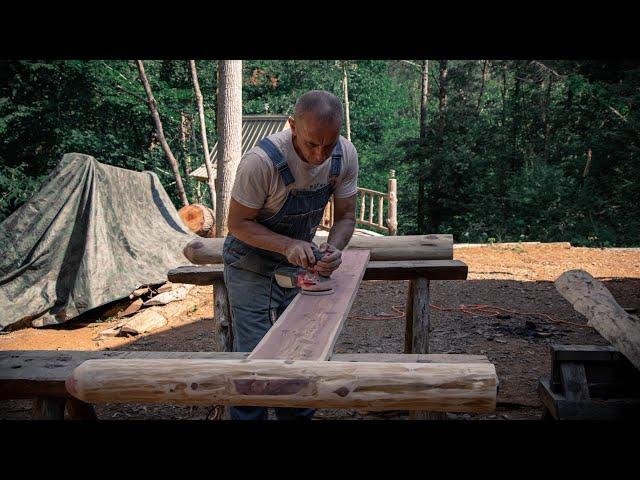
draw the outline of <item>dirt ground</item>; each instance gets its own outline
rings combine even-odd
[[[608,344],[596,331],[584,326],[587,322],[555,290],[553,281],[566,270],[581,268],[602,280],[622,307],[640,310],[640,249],[600,249],[571,247],[567,244],[497,245],[454,249],[454,257],[470,265],[468,279],[463,281],[431,281],[432,328],[430,340],[431,353],[484,354],[495,364],[500,384],[497,408],[494,414],[446,414],[449,419],[472,420],[541,419],[542,407],[536,391],[539,378],[550,374],[549,344],[602,345]],[[128,305],[128,300],[113,304],[61,326],[42,329],[29,328],[0,334],[0,350],[101,350],[210,351],[213,345],[212,286],[192,288],[184,300],[158,308],[169,320],[167,327],[135,337],[112,337],[97,339],[98,333],[114,325],[116,313]],[[348,319],[334,349],[334,353],[403,353],[405,322],[397,313],[404,309],[408,281],[367,281],[362,283]],[[212,408],[162,405],[96,405],[99,419],[215,419],[218,412]],[[407,412],[375,412],[329,409],[316,411],[315,419],[408,419]],[[30,417],[31,402],[27,400],[2,400],[0,404],[0,419],[26,419]],[[462,311],[461,305],[488,305],[511,310],[498,315],[490,315],[468,308]],[[533,314],[550,314],[555,321]]]

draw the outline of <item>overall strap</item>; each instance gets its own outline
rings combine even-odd
[[[295,182],[294,178],[285,159],[283,157],[279,149],[275,146],[273,142],[267,138],[264,138],[256,145],[265,151],[283,179],[285,186]]]
[[[341,169],[342,151],[340,139],[338,141],[334,149],[332,154],[331,163],[330,178],[335,181],[335,179],[339,176]]]

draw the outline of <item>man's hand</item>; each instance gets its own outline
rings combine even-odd
[[[311,243],[300,240],[295,240],[285,249],[284,253],[289,263],[308,269],[316,263],[316,260]]]
[[[322,275],[328,276],[339,267],[342,262],[341,255],[341,251],[334,246],[328,243],[322,243],[319,247],[320,252],[325,254],[316,264],[316,271]]]

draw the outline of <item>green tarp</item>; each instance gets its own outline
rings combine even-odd
[[[137,172],[98,163],[92,156],[75,153],[65,155],[38,192],[0,225],[0,328],[32,320],[31,325],[37,327],[65,322],[88,310],[125,297],[139,286],[166,282],[168,269],[191,263],[182,255],[182,248],[195,236],[183,223],[157,176],[151,172]]]

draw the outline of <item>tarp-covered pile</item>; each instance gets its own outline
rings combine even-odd
[[[98,163],[92,156],[75,153],[65,155],[38,192],[0,225],[0,328],[28,320],[37,327],[65,322],[88,310],[125,297],[139,286],[166,282],[168,270],[189,263],[182,253],[183,246],[195,236],[183,223],[156,175],[151,172],[137,172]]]

